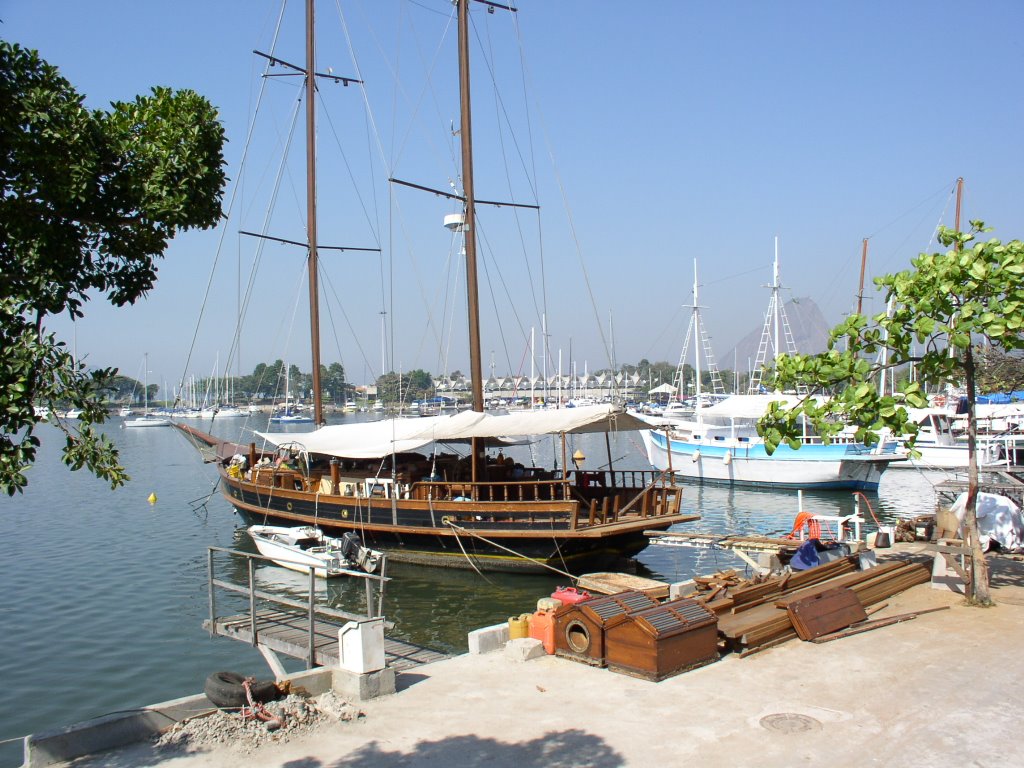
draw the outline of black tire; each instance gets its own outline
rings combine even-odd
[[[235,672],[214,672],[207,678],[204,688],[204,693],[213,704],[220,708],[240,708],[249,704],[243,685],[245,677]],[[255,681],[250,685],[253,701],[260,703],[265,703],[276,699],[280,694],[274,681]]]

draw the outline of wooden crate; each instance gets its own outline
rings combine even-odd
[[[555,614],[555,641],[556,655],[600,667],[605,666],[605,627],[609,621],[619,616],[657,606],[657,601],[643,592],[631,590],[611,595],[597,597],[575,604],[563,606]]]
[[[605,630],[605,658],[607,667],[612,670],[653,681],[659,681],[693,668],[718,660],[717,635],[717,616],[702,604],[688,598],[680,598],[643,611],[621,615],[609,621]]]

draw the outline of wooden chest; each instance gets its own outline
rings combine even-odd
[[[606,665],[612,670],[654,681],[659,681],[693,668],[718,660],[717,637],[717,616],[702,604],[687,598],[681,598],[642,611],[620,615],[606,623],[604,640]]]
[[[605,626],[614,618],[636,611],[648,609],[657,605],[657,601],[641,591],[626,591],[617,594],[592,598],[582,602],[564,606],[555,613],[555,641],[556,655],[600,667],[605,666]]]

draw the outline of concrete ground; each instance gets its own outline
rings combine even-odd
[[[360,704],[366,716],[357,722],[326,726],[306,737],[248,755],[226,748],[169,758],[145,744],[76,761],[75,766],[190,768],[248,766],[292,768],[388,768],[424,766],[485,766],[489,768],[655,766],[673,765],[842,768],[846,766],[1024,766],[1021,725],[1024,721],[1024,652],[1024,563],[1000,559],[993,571],[994,609],[964,607],[961,596],[920,585],[898,596],[871,619],[939,606],[951,609],[820,645],[796,640],[742,659],[735,656],[656,684],[553,657],[515,663],[500,652],[479,656],[464,655],[399,677],[399,693]]]

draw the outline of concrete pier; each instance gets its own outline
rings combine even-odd
[[[878,766],[1014,766],[1024,764],[1019,724],[1024,721],[1024,702],[1018,690],[1024,671],[1024,564],[1001,558],[993,563],[993,594],[999,605],[988,610],[964,606],[962,596],[922,584],[894,597],[873,619],[946,605],[951,609],[820,645],[795,640],[742,659],[734,656],[656,684],[547,655],[526,661],[501,652],[466,654],[397,675],[397,693],[360,703],[365,719],[326,726],[303,738],[245,755],[229,746],[187,754],[158,754],[146,743],[75,761],[75,768],[121,765],[184,768],[248,766],[391,766],[486,765],[490,768],[522,768],[526,766],[662,766],[679,765],[785,767],[812,765],[832,768]]]

